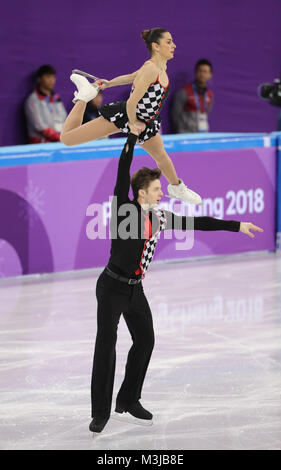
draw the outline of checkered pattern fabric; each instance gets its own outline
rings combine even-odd
[[[157,81],[151,85],[143,97],[137,105],[141,105],[142,101],[146,99],[149,93],[151,94],[149,100],[153,100],[150,108],[147,102],[146,104],[148,111],[145,119],[140,115],[137,108],[137,117],[141,120],[146,122],[146,129],[140,134],[138,139],[140,144],[142,144],[149,139],[157,134],[161,125],[161,116],[158,114],[162,104],[168,93],[168,88],[165,90]],[[115,124],[122,132],[127,134],[129,132],[127,111],[126,110],[126,101],[120,101],[122,102],[110,103],[99,108],[99,114],[109,121]],[[159,86],[161,87],[161,103],[157,97],[156,102],[153,98],[154,94],[154,88],[156,87],[158,97]],[[149,118],[150,109],[155,109],[155,113],[153,113],[153,119]],[[157,106],[154,105],[157,101]]]
[[[141,144],[155,135],[159,130],[161,126],[161,121],[155,120],[152,127],[147,127],[143,136],[142,137],[144,138],[139,137],[139,140],[140,144]],[[121,131],[125,133],[128,133],[129,131],[128,122],[127,122],[124,127],[120,128]]]
[[[158,80],[150,85],[148,89],[137,105],[136,113],[138,119],[148,121],[153,120],[159,113],[164,100],[168,97],[169,87],[165,88],[160,84]],[[131,94],[132,94],[134,90],[132,87]]]
[[[123,117],[124,115],[124,113],[119,112],[118,111],[115,115],[110,117],[110,121],[113,122],[117,121],[117,119],[119,119]],[[110,105],[112,105],[115,103],[110,103]]]
[[[159,221],[159,227],[157,231],[153,234],[151,238],[145,241],[144,249],[143,252],[140,264],[140,268],[142,273],[142,278],[144,278],[147,270],[153,258],[156,246],[161,233],[165,228],[167,224],[167,219],[164,211],[159,209],[153,209],[154,214],[155,214]]]

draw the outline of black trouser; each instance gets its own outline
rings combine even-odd
[[[152,317],[149,305],[143,291],[142,283],[130,285],[111,278],[103,271],[97,282],[96,291],[98,304],[97,319],[97,332],[94,356],[91,388],[92,408],[92,417],[110,417],[115,370],[116,354],[115,348],[117,337],[117,330],[121,312],[123,314],[132,338],[133,344],[129,351],[126,366],[125,377],[117,396],[116,402],[125,408],[138,401],[141,397],[141,392],[144,380],[154,345],[154,334]]]

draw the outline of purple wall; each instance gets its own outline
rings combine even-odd
[[[32,88],[31,72],[44,63],[51,63],[58,69],[57,89],[69,110],[74,87],[68,78],[72,68],[80,68],[109,79],[135,70],[149,57],[140,35],[141,30],[161,25],[170,30],[177,45],[175,57],[169,64],[168,71],[171,82],[171,95],[188,80],[192,79],[194,63],[198,58],[207,57],[214,63],[214,75],[211,85],[215,94],[215,103],[211,121],[211,131],[275,131],[278,111],[257,97],[257,85],[264,81],[271,81],[280,75],[281,63],[281,2],[277,0],[260,1],[254,0],[213,0],[154,2],[149,1],[133,2],[126,0],[119,2],[97,2],[86,0],[82,2],[67,0],[40,2],[33,0],[19,1],[4,4],[1,13],[2,22],[0,33],[2,72],[0,76],[0,114],[1,124],[0,145],[10,145],[24,143],[22,103],[26,95]],[[129,90],[127,86],[106,91],[105,102],[127,98]],[[168,116],[170,98],[163,109],[164,132],[170,132]]]

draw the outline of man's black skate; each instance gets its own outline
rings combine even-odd
[[[138,424],[146,426],[149,426],[153,424],[152,420],[153,416],[149,411],[143,408],[139,401],[130,406],[125,408],[123,406],[116,404],[115,413],[111,416],[118,420],[134,424]]]
[[[109,419],[110,418],[93,418],[92,421],[89,426],[89,430],[92,432],[99,433],[103,430]]]

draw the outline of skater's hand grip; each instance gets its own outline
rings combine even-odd
[[[145,129],[146,127],[144,123],[138,120],[137,120],[132,123],[130,121],[129,126],[129,127],[132,133],[133,133],[137,135],[141,134]]]
[[[98,85],[100,89],[104,89],[109,82],[108,80],[104,79],[100,79],[97,77],[86,72],[77,69],[73,69],[75,70],[72,70],[72,74],[75,73],[84,76],[84,77],[93,79]]]
[[[97,83],[98,83],[100,90],[103,90],[108,87],[109,81],[110,80],[103,79],[99,79]]]

